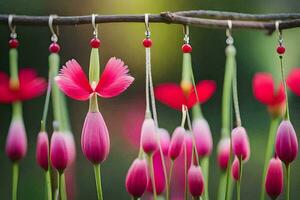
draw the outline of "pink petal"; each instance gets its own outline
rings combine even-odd
[[[90,95],[93,91],[81,67],[77,62],[76,60],[72,59],[72,60],[68,61],[65,66],[61,69],[60,73],[55,79],[58,86],[66,95],[74,99],[79,100],[85,100],[89,99]]]
[[[172,108],[177,110],[181,110],[182,109],[182,105],[187,105],[187,100],[181,88],[178,84],[172,83],[165,83],[159,85],[154,88],[155,96],[156,99],[162,103]]]
[[[300,96],[300,68],[296,68],[292,70],[287,79],[287,84],[290,89],[298,96]]]
[[[134,79],[133,77],[128,74],[129,71],[127,66],[126,65],[125,66],[123,61],[114,57],[108,61],[108,62],[100,78],[100,80],[95,90],[101,97],[108,98],[116,96],[120,94],[126,90],[132,83]]]
[[[198,82],[198,84],[196,86],[198,96],[200,104],[204,103],[210,99],[216,90],[216,84],[214,81],[210,80],[205,80]],[[197,97],[194,89],[193,87],[188,97],[188,102],[187,104],[188,108],[192,108],[197,102]]]

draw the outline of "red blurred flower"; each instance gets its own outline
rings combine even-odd
[[[281,81],[279,88],[275,88],[275,84],[271,74],[267,73],[256,73],[253,79],[252,86],[253,84],[253,93],[256,99],[261,103],[267,106],[270,113],[274,116],[282,116],[285,112],[285,96],[284,87]]]
[[[190,84],[189,88],[183,87],[175,83],[162,83],[164,84],[160,84],[155,87],[155,96],[157,100],[164,104],[165,104],[170,107],[177,110],[181,110],[182,109],[182,105],[186,105],[189,109],[193,107],[197,102],[197,97],[194,88]],[[203,103],[210,99],[211,97],[214,93],[216,89],[216,84],[214,81],[210,80],[204,80],[199,82],[196,86],[197,91],[200,103]]]
[[[298,96],[300,96],[300,68],[296,68],[292,70],[289,75],[287,79],[287,84],[288,86],[292,91],[293,92]]]
[[[42,95],[45,90],[47,86],[45,79],[38,77],[34,69],[31,69],[27,68],[25,69],[21,69],[19,73],[19,84],[11,81],[9,76],[5,73],[4,72],[0,72],[0,103],[12,103],[18,101],[22,101],[31,99],[38,96]]]

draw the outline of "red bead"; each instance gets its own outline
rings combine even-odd
[[[143,46],[147,48],[151,47],[152,45],[152,40],[149,38],[145,38],[143,41]]]
[[[60,47],[59,44],[55,43],[57,42],[52,42],[54,43],[51,43],[49,47],[49,51],[52,53],[58,53],[60,51]]]
[[[101,43],[99,39],[97,38],[93,38],[92,40],[91,38],[90,45],[92,48],[99,48]]]
[[[17,48],[19,45],[19,41],[16,39],[10,39],[9,42],[9,47],[12,48]]]
[[[182,52],[185,53],[191,53],[192,51],[192,46],[189,44],[186,44],[182,45]]]
[[[285,53],[285,47],[281,45],[277,47],[277,53],[281,55]]]

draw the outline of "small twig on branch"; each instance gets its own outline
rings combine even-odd
[[[279,29],[288,29],[300,27],[300,13],[258,14],[246,14],[242,13],[226,12],[202,10],[192,10],[193,11],[168,12],[164,12],[160,14],[153,14],[149,15],[149,22],[177,24],[184,24],[206,28],[227,28],[228,24],[227,20],[232,20],[232,27],[238,29],[252,29],[265,30],[271,33],[275,30],[275,20],[281,20]],[[94,22],[98,23],[133,22],[144,22],[144,14],[138,14],[134,15],[97,15]],[[37,16],[15,15],[13,19],[13,25],[25,25],[48,26],[49,16]],[[85,16],[59,16],[53,19],[53,25],[71,25],[90,24],[92,17],[90,14]],[[8,19],[8,15],[0,15],[0,24],[7,24]]]

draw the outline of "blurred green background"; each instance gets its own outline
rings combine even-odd
[[[142,107],[144,100],[144,49],[141,44],[144,34],[144,23],[115,23],[99,25],[99,32],[102,43],[100,51],[101,65],[104,66],[109,57],[115,56],[123,59],[128,65],[132,75],[137,79],[127,92],[116,98],[100,100],[100,107],[109,128],[111,137],[111,152],[109,158],[102,166],[104,195],[106,199],[129,199],[124,186],[125,175],[130,164],[137,154],[137,150],[126,138],[132,131],[129,125],[125,131],[122,127],[125,118],[128,114],[143,113]],[[259,195],[264,152],[269,124],[269,117],[264,106],[260,104],[253,98],[251,83],[254,73],[258,71],[269,71],[279,80],[279,61],[274,50],[277,43],[277,35],[267,36],[262,31],[246,30],[234,30],[233,33],[237,50],[238,74],[238,86],[243,124],[247,128],[251,143],[251,158],[245,167],[242,188],[242,199],[257,199]],[[223,0],[219,1],[205,0],[162,0],[158,1],[148,0],[92,0],[88,1],[76,0],[61,1],[57,0],[48,1],[44,0],[0,0],[0,14],[9,14],[46,15],[50,14],[65,15],[85,15],[93,13],[105,14],[154,13],[165,11],[173,11],[197,9],[204,9],[256,13],[281,12],[300,12],[300,4],[298,0],[289,1],[271,0]],[[203,106],[205,116],[210,123],[214,139],[214,146],[218,142],[220,135],[220,119],[222,86],[225,58],[224,54],[225,42],[225,30],[213,30],[191,27],[190,31],[191,43],[193,47],[193,65],[196,79],[211,79],[216,80],[218,87],[217,92],[210,101]],[[178,25],[156,24],[151,24],[152,39],[154,43],[152,50],[152,58],[154,83],[167,82],[180,82],[182,55],[180,48],[182,44],[182,26]],[[29,149],[27,156],[21,163],[21,173],[19,185],[19,199],[43,199],[44,179],[43,172],[35,163],[35,144],[42,112],[44,96],[24,103],[24,117],[28,135]],[[19,40],[21,44],[19,50],[19,61],[20,67],[29,66],[34,67],[42,76],[46,77],[48,68],[48,46],[50,42],[50,33],[48,27],[17,26],[17,31]],[[96,199],[96,192],[92,167],[88,161],[82,155],[80,147],[80,137],[83,121],[88,108],[88,104],[68,99],[73,132],[75,136],[77,145],[77,159],[75,169],[75,199]],[[89,41],[92,35],[92,25],[60,27],[59,42],[62,48],[61,55],[61,62],[65,63],[68,59],[75,58],[87,70],[90,50]],[[4,152],[6,136],[11,117],[11,110],[10,105],[0,105],[0,199],[10,199],[11,183],[11,164]],[[293,29],[284,32],[284,38],[287,51],[284,62],[288,72],[292,67],[300,66],[300,58],[298,49],[300,45],[300,30]],[[160,126],[172,131],[180,122],[180,113],[172,110],[158,103],[158,114]],[[7,26],[1,25],[0,30],[1,39],[0,46],[0,71],[8,71],[8,46],[9,32]],[[295,126],[296,131],[300,132],[300,98],[290,94],[291,118]],[[216,199],[219,171],[215,163],[215,150],[211,160],[210,199]],[[292,199],[299,199],[300,177],[299,179],[300,162],[296,161],[292,168]]]

